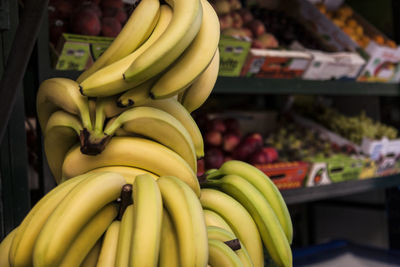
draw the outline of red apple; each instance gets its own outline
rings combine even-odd
[[[198,159],[197,162],[197,176],[200,176],[204,174],[205,170],[205,162],[203,157],[202,159]]]
[[[204,159],[205,161],[205,165],[206,169],[209,169],[218,168],[223,164],[224,160],[224,155],[222,151],[218,148],[210,148],[206,150]]]
[[[122,0],[102,0],[100,3],[101,8],[104,9],[114,8],[115,9],[123,8],[124,6],[124,4]]]
[[[249,156],[248,161],[251,164],[264,164],[269,163],[269,159],[267,155],[262,149],[258,149]]]
[[[257,37],[265,33],[266,31],[265,25],[264,24],[261,20],[257,19],[254,19],[246,24],[246,27],[250,29],[252,32],[254,37]]]
[[[226,127],[223,118],[215,118],[211,120],[210,121],[207,125],[207,130],[211,131],[213,130],[218,131],[222,133],[226,131]]]
[[[238,119],[229,117],[224,119],[224,123],[226,128],[226,131],[235,132],[235,133],[240,132],[240,124]]]
[[[73,13],[74,11],[74,3],[70,1],[66,0],[55,0],[57,1],[53,1],[48,5],[54,7],[56,14],[57,12],[57,17],[61,19],[69,19]]]
[[[122,27],[120,22],[115,18],[111,17],[104,17],[103,19],[102,17],[101,32],[102,36],[109,37],[116,37],[119,33],[120,32]]]
[[[245,137],[234,150],[233,149],[232,156],[236,159],[246,161],[251,154],[262,147],[263,143],[263,139],[260,133],[252,133]]]
[[[93,11],[89,9],[84,9],[80,11],[75,13],[72,20],[71,21],[71,28],[73,32],[73,33],[87,35],[95,36],[100,34],[101,30],[101,24],[100,20],[95,11]]]
[[[56,20],[49,25],[49,38],[51,43],[55,46],[57,45],[60,38],[63,33],[66,32],[68,28],[67,23],[60,19],[59,19],[57,20]]]
[[[268,163],[272,163],[278,161],[279,156],[278,155],[278,151],[273,147],[263,147],[262,150],[263,152],[266,156],[268,160],[267,164]]]
[[[94,2],[90,1],[83,1],[77,6],[76,11],[77,12],[79,12],[83,10],[84,9],[88,9],[96,13],[99,18],[103,17],[102,16],[102,11],[99,6],[99,5]]]
[[[214,130],[209,130],[211,131],[207,131],[205,134],[204,140],[206,145],[215,146],[220,146],[222,143],[222,134],[220,131]]]
[[[228,152],[232,152],[239,144],[241,140],[240,136],[232,132],[228,132],[230,133],[226,133],[223,135],[223,139],[222,146],[224,151]]]

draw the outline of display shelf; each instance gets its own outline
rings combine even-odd
[[[360,180],[353,180],[342,182],[335,183],[327,185],[323,185],[317,186],[282,190],[281,192],[287,204],[295,204],[315,201],[356,194],[379,189],[383,189],[398,186],[400,185],[400,174],[393,175]]]
[[[248,77],[224,77],[220,76],[217,80],[213,93],[222,94],[220,93],[235,94],[285,94],[338,95],[365,95],[388,96],[396,96],[400,95],[400,84],[382,83],[359,82],[347,80],[327,81],[321,81],[294,79],[272,79]]]

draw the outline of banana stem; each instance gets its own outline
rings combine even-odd
[[[119,220],[121,220],[124,213],[127,207],[133,203],[132,194],[132,185],[130,184],[126,184],[122,187],[121,192],[119,212],[117,218]]]
[[[121,122],[118,118],[120,117],[116,117],[116,118],[111,119],[107,124],[104,130],[104,134],[109,136],[113,136],[118,129],[122,127]]]
[[[103,134],[104,124],[106,118],[104,108],[104,101],[103,101],[99,99],[98,100],[96,104],[95,120],[94,133],[94,134],[99,136]]]
[[[234,251],[241,249],[241,245],[239,241],[240,240],[236,238],[236,239],[229,240],[224,242],[226,244]]]

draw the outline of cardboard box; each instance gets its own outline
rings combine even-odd
[[[353,52],[344,52],[330,53],[318,51],[308,51],[312,56],[312,62],[304,73],[303,75],[303,79],[318,80],[330,80],[334,79],[338,80],[342,79],[351,80],[355,80],[358,76],[364,66],[366,62],[362,57],[357,54]]]
[[[308,173],[309,163],[305,162],[278,162],[280,163],[262,164],[256,164],[255,166],[266,174],[274,183],[280,190],[298,188],[303,186],[307,173]]]
[[[300,78],[309,65],[312,59],[310,54],[305,52],[299,51],[271,50],[261,49],[251,49],[248,55],[240,76],[266,78]]]
[[[220,59],[219,76],[240,76],[241,70],[245,61],[251,45],[251,41],[241,40],[233,37],[227,36],[222,35],[219,42]]]
[[[60,40],[55,51],[56,55],[56,60],[54,63],[54,68],[58,70],[74,70],[81,71],[86,69],[91,66],[96,59],[107,49],[114,39],[110,37],[88,36],[83,35],[73,34],[64,33],[60,39]]]

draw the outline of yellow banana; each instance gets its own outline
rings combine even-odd
[[[201,195],[200,200],[203,208],[212,210],[222,216],[232,229],[241,242],[247,250],[255,267],[264,266],[264,259],[262,242],[260,236],[257,226],[248,211],[236,200],[227,194],[215,189],[205,188],[201,190]]]
[[[67,78],[50,78],[41,83],[36,96],[36,106],[39,123],[43,132],[46,128],[47,122],[52,113],[57,110],[62,109],[68,112],[79,116],[82,122],[84,128],[90,131],[92,128],[92,124],[90,116],[88,100],[87,97],[83,96],[79,93],[79,87],[77,82]]]
[[[207,265],[208,259],[207,232],[202,208],[198,198],[196,196],[192,189],[179,179],[172,176],[162,176],[156,181],[160,189],[164,206],[171,216],[174,225],[177,233],[177,237],[179,246],[180,266],[184,266],[203,267]]]
[[[97,265],[98,260],[102,243],[103,238],[100,238],[96,243],[92,249],[90,250],[88,254],[83,261],[80,266],[81,267],[96,267]]]
[[[113,136],[115,132],[118,128],[123,128],[125,131],[141,135],[156,141],[164,145],[179,154],[190,166],[195,173],[197,170],[197,160],[193,143],[190,135],[184,126],[173,116],[163,110],[152,107],[134,107],[125,111],[107,124],[103,134],[109,136]]]
[[[158,179],[158,176],[152,173],[145,170],[133,167],[123,166],[109,166],[107,167],[100,167],[87,172],[87,174],[91,173],[102,172],[113,172],[117,173],[121,175],[125,178],[126,182],[126,183],[133,184],[135,179],[137,175],[144,174],[148,174],[152,176],[155,180]]]
[[[127,267],[129,264],[130,254],[131,248],[130,250],[131,245],[132,235],[134,225],[133,224],[134,219],[133,216],[133,205],[129,205],[126,209],[122,216],[119,234],[118,236],[117,249],[115,263],[115,267]]]
[[[10,252],[10,262],[12,266],[32,266],[33,248],[40,232],[49,217],[68,193],[82,181],[90,177],[90,174],[85,174],[73,178],[59,185],[43,196],[32,208],[22,221],[18,228],[20,229],[16,234],[13,241]]]
[[[63,174],[64,180],[100,167],[121,165],[126,166],[131,166],[149,171],[159,176],[164,175],[172,175],[177,177],[189,185],[197,195],[200,195],[200,187],[196,175],[186,161],[173,151],[162,145],[154,141],[137,137],[113,137],[108,144],[102,153],[95,156],[91,156],[85,155],[80,152],[79,147],[73,147],[67,154],[63,164]]]
[[[220,28],[218,16],[211,5],[207,0],[200,0],[202,6],[203,14],[201,26],[199,31],[195,38],[187,49],[183,53],[156,82],[151,89],[151,96],[156,99],[166,98],[177,94],[192,84],[195,80],[207,67],[211,61],[218,47],[220,36]]]
[[[219,172],[226,175],[231,174],[237,175],[245,179],[257,188],[261,192],[264,197],[268,201],[275,213],[282,227],[290,244],[292,242],[293,234],[293,230],[291,218],[288,209],[284,200],[279,190],[269,177],[261,171],[252,165],[241,161],[235,160],[225,162],[220,168]]]
[[[124,178],[118,174],[109,172],[93,174],[80,183],[73,189],[69,192],[53,212],[44,225],[36,241],[33,252],[33,260],[34,266],[57,266],[60,262],[74,239],[89,219],[108,203],[116,200],[120,195],[122,186],[126,183]]]
[[[143,82],[167,69],[185,50],[191,43],[199,32],[203,16],[203,12],[200,0],[167,0],[167,2],[173,10],[173,15],[170,23],[168,27],[160,38],[134,61],[132,63],[124,73],[124,79],[129,82],[132,81],[139,83]]]
[[[118,205],[112,202],[108,204],[95,214],[78,233],[68,249],[59,266],[62,267],[79,266],[83,261],[90,251],[96,244],[96,243],[102,236],[106,231],[109,226],[116,217],[118,213]]]
[[[155,100],[149,101],[143,104],[143,106],[148,106],[157,108],[167,112],[173,116],[182,123],[189,133],[192,139],[196,152],[197,158],[202,158],[204,155],[204,143],[202,135],[200,129],[191,115],[182,104],[181,104],[174,98],[170,98],[166,99]]]
[[[211,210],[205,209],[203,209],[205,220],[207,226],[213,226],[221,228],[233,233],[233,231],[226,221],[217,213]]]
[[[132,192],[133,204],[133,230],[130,251],[130,255],[129,266],[136,267],[153,266],[157,266],[158,261],[161,233],[162,217],[163,205],[160,190],[155,180],[150,175],[144,174],[136,177]]]
[[[244,266],[237,254],[226,244],[222,241],[215,239],[210,239],[208,240],[209,250],[209,264],[212,266],[236,267],[242,267]]]
[[[215,226],[207,226],[207,229],[208,239],[215,239],[224,242],[232,240],[237,239],[233,232],[228,231],[222,228]],[[240,244],[240,249],[236,250],[235,251],[242,263],[244,267],[253,267],[253,264],[247,250],[243,245],[244,244]]]
[[[145,82],[133,88],[128,90],[122,94],[119,98],[117,102],[118,106],[124,107],[139,106],[144,104],[152,99],[150,95],[150,90],[156,81],[157,76],[148,80]]]
[[[163,211],[162,226],[160,244],[160,252],[158,266],[161,267],[179,267],[179,250],[177,237],[177,233],[173,223],[171,217],[165,207]]]
[[[233,197],[245,207],[251,215],[257,225],[260,234],[264,244],[270,256],[278,266],[292,266],[292,254],[290,245],[280,224],[273,210],[268,202],[255,186],[243,178],[237,175],[226,175],[219,179],[211,181],[209,185],[217,188]]]
[[[66,154],[73,145],[79,143],[79,137],[83,127],[80,121],[76,116],[61,110],[53,112],[49,119],[44,133],[44,150],[47,161],[51,172],[57,184],[61,182],[62,168],[62,164],[64,160]]]
[[[181,99],[180,101],[182,104],[190,113],[197,109],[203,105],[210,95],[213,89],[215,84],[218,77],[220,56],[219,55],[219,51],[217,48],[215,54],[211,62],[203,73],[195,80],[191,86],[182,92]]]
[[[104,236],[99,255],[96,267],[104,267],[115,266],[117,250],[118,243],[118,239],[121,223],[120,221],[116,220],[111,223],[111,224],[108,228]]]
[[[132,82],[126,82],[123,78],[123,73],[138,56],[148,49],[151,45],[157,41],[167,28],[172,17],[172,9],[167,5],[160,5],[160,16],[154,30],[149,37],[140,47],[130,54],[115,62],[107,66],[100,69],[88,77],[84,80],[80,82],[81,93],[88,96],[109,96],[117,94],[136,87],[142,83]]]
[[[80,83],[96,71],[105,67],[125,57],[134,51],[146,40],[153,30],[158,20],[160,11],[160,4],[158,0],[142,0],[132,13],[125,24],[121,31],[111,44],[97,60],[85,71],[78,77],[77,81]]]
[[[11,265],[9,260],[9,256],[12,243],[18,229],[18,227],[16,227],[10,232],[6,235],[0,243],[0,266],[5,267],[10,267]]]

